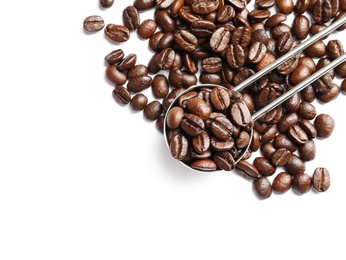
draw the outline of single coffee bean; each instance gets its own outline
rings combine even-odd
[[[315,90],[312,85],[308,85],[310,86],[304,87],[306,88],[301,91],[301,95],[302,99],[306,101],[311,103],[312,102],[315,100],[316,96]]]
[[[298,110],[300,105],[300,93],[297,93],[295,94],[284,102],[284,105],[286,109],[290,112],[294,112]],[[287,91],[293,88],[294,87],[287,87]]]
[[[230,152],[219,152],[214,155],[213,159],[217,166],[221,169],[226,171],[230,171],[234,169],[236,164],[234,158]]]
[[[213,171],[217,169],[217,166],[213,160],[209,159],[199,159],[201,160],[196,160],[191,163],[191,167],[198,170],[205,171]]]
[[[277,13],[268,18],[266,22],[265,23],[265,27],[268,28],[272,28],[276,26],[285,21],[286,21],[287,18],[285,14],[281,13]]]
[[[108,24],[105,29],[105,35],[110,39],[116,42],[126,42],[130,37],[130,33],[129,29],[125,26],[122,25]]]
[[[189,99],[186,104],[187,109],[189,112],[194,114],[200,117],[204,120],[208,119],[212,111],[211,107],[203,100],[201,98],[195,97]]]
[[[197,37],[203,38],[204,37],[210,37],[214,32],[216,28],[216,26],[212,21],[204,20],[195,20],[191,25],[191,32]]]
[[[272,27],[270,31],[272,36],[275,40],[278,39],[278,38],[282,33],[287,32],[291,32],[291,27],[284,23],[281,23],[277,25],[273,27]]]
[[[211,139],[210,144],[210,148],[211,146],[212,150],[221,152],[226,151],[230,151],[234,146],[234,140],[231,138],[226,140],[222,140],[218,139],[217,138],[212,136]]]
[[[338,40],[330,40],[327,45],[327,55],[329,56],[331,60],[337,59],[339,57],[343,54],[344,54],[344,51],[342,43]]]
[[[152,78],[149,76],[140,76],[138,77],[130,78],[127,85],[127,89],[132,92],[139,92],[144,90],[145,89],[149,88],[152,84]]]
[[[340,93],[340,87],[336,84],[334,82],[327,93],[317,93],[317,99],[322,102],[325,103],[329,102],[337,98]]]
[[[174,33],[174,37],[176,44],[178,44],[184,51],[188,52],[192,52],[196,50],[198,44],[198,40],[197,39],[193,34],[186,30],[178,30]]]
[[[285,148],[286,149],[292,153],[296,151],[297,150],[297,146],[292,142],[290,138],[289,138],[284,134],[280,134],[276,136],[273,141],[273,146],[277,149]]]
[[[171,5],[170,8],[170,12],[173,18],[177,18],[178,16],[179,10],[184,6],[185,2],[184,0],[174,0]]]
[[[123,50],[119,49],[118,49],[116,50],[115,50],[111,52],[107,55],[105,56],[105,60],[108,64],[112,65],[110,64],[115,64],[120,61],[124,58],[124,54]]]
[[[295,5],[294,8],[294,12],[298,14],[296,15],[301,15],[307,11],[308,9],[310,4],[310,0],[297,0]]]
[[[131,100],[131,95],[128,90],[124,87],[120,85],[116,86],[112,93],[114,98],[118,103],[123,105],[128,104]]]
[[[131,69],[135,66],[137,59],[137,55],[132,53],[128,55],[118,64],[118,69],[121,71],[126,71]]]
[[[290,159],[288,162],[285,166],[286,171],[290,174],[292,175],[296,175],[300,173],[304,173],[306,168],[306,166],[303,160],[300,159],[297,155],[293,154],[292,153]]]
[[[302,101],[300,104],[299,108],[297,112],[300,116],[306,119],[311,120],[316,117],[316,113],[317,115],[315,107],[310,103],[305,101]]]
[[[153,95],[157,98],[163,98],[167,96],[169,92],[169,84],[167,78],[162,74],[158,74],[154,76],[152,84],[152,89]]]
[[[211,84],[220,85],[222,82],[222,77],[220,73],[210,73],[202,72],[199,79],[201,83],[206,84]]]
[[[251,63],[255,63],[255,64],[260,62],[264,57],[267,51],[266,45],[262,43],[258,42],[254,42],[250,47],[248,53],[248,58]]]
[[[248,132],[246,131],[241,131],[239,135],[235,141],[235,144],[236,148],[241,149],[245,148],[249,145],[250,141],[250,136]]]
[[[210,94],[210,100],[213,106],[218,110],[223,110],[227,109],[230,105],[230,97],[228,93],[225,89],[219,88],[213,88],[212,92]]]
[[[256,0],[255,2],[258,7],[262,9],[267,9],[275,5],[275,0]]]
[[[292,13],[294,8],[294,4],[292,0],[276,0],[275,2],[276,6],[280,12],[284,14],[288,14]]]
[[[230,32],[223,27],[221,27],[218,29],[211,35],[209,43],[210,47],[213,52],[217,52],[219,53],[225,50],[230,40],[231,36]]]
[[[187,157],[188,153],[188,149],[189,147],[187,138],[184,135],[180,134],[176,134],[172,139],[170,143],[170,150],[173,157],[178,160],[183,160]]]
[[[326,53],[326,46],[322,40],[319,40],[312,44],[304,50],[306,55],[309,57],[314,58],[318,58],[323,57]]]
[[[274,139],[274,138],[277,134],[277,129],[275,125],[273,125],[269,127],[264,131],[264,133],[262,134],[261,143],[267,143]]]
[[[106,70],[106,76],[108,80],[109,80],[116,85],[122,85],[127,81],[127,77],[126,74],[118,70],[118,68],[114,65],[109,65]]]
[[[161,37],[158,43],[158,49],[161,50],[168,48],[173,48],[175,44],[174,37],[174,33],[172,32],[167,32]],[[176,55],[177,57],[177,53],[176,51]]]
[[[164,9],[157,9],[154,14],[156,23],[157,23],[157,26],[160,27],[163,32],[174,32],[176,29],[175,20],[173,19],[168,11]]]
[[[304,173],[298,173],[293,177],[292,184],[292,188],[296,194],[301,195],[311,190],[311,178],[308,174]]]
[[[105,25],[104,21],[102,17],[97,15],[87,17],[84,21],[83,24],[84,29],[89,32],[94,32],[99,31],[103,29]]]
[[[243,102],[235,102],[237,103],[233,103],[230,110],[231,116],[236,125],[240,126],[241,127],[247,127],[252,122],[252,118],[250,113],[245,103]]]
[[[316,155],[316,151],[315,144],[313,140],[309,140],[303,145],[299,146],[299,154],[301,159],[305,161],[310,161],[314,159]]]
[[[210,128],[213,134],[218,138],[222,140],[226,140],[231,138],[233,134],[234,128],[232,123],[225,117],[221,116],[213,119],[211,123]]]
[[[159,116],[160,116],[163,111],[163,110],[162,106],[160,102],[156,100],[153,101],[147,104],[143,111],[144,113],[145,118],[152,121],[157,120]]]
[[[272,54],[267,52],[261,60],[257,65],[256,67],[257,71],[258,71],[264,68],[272,63],[276,60],[275,56]]]
[[[312,179],[312,184],[315,189],[320,192],[324,192],[329,189],[330,185],[330,176],[329,172],[326,168],[320,167],[319,167],[315,169]]]
[[[328,0],[316,0],[315,3],[312,8],[313,18],[316,23],[320,24],[329,22],[333,17],[335,17],[337,11],[333,10],[334,8],[336,9],[337,8],[338,9],[339,7],[332,4],[332,1]]]
[[[282,194],[286,192],[291,188],[292,182],[292,176],[286,172],[280,172],[274,179],[272,185],[272,187],[274,191],[280,194]]]
[[[309,57],[305,56],[299,58],[299,65],[303,65],[307,66],[310,70],[311,73],[314,73],[316,70],[316,65],[313,59]]]
[[[304,130],[307,135],[309,139],[312,139],[316,137],[317,135],[317,131],[313,123],[306,119],[301,119],[299,122],[300,127]]]
[[[192,136],[196,136],[202,133],[202,132],[205,128],[205,124],[203,120],[198,116],[194,114],[185,114],[183,119],[181,121],[180,126],[188,135]]]
[[[155,125],[157,129],[158,131],[159,129],[159,132],[163,133],[164,131],[164,121],[165,117],[164,115],[160,115],[158,119],[156,120]]]
[[[157,65],[157,58],[159,54],[160,53],[155,53],[150,59],[147,66],[148,68],[149,73],[154,74],[158,73],[160,70],[160,69]]]
[[[172,68],[175,58],[175,52],[174,50],[170,48],[166,48],[161,51],[157,57],[156,62],[157,65],[160,69],[165,70]]]
[[[263,157],[256,157],[254,161],[253,162],[254,167],[256,167],[256,168],[261,175],[266,176],[271,176],[275,173],[276,169],[276,167],[272,165],[270,161],[267,158]]]
[[[155,3],[155,0],[134,0],[134,3],[133,4],[137,9],[143,11],[141,10],[146,10],[151,8],[154,7]]]
[[[137,9],[133,6],[127,6],[123,11],[123,21],[125,26],[131,31],[138,29],[138,28],[140,24],[140,17]]]
[[[156,22],[152,19],[146,19],[140,24],[137,31],[139,36],[144,39],[149,39],[155,32],[157,28],[157,26]]]
[[[227,62],[230,67],[235,69],[239,68],[243,66],[245,62],[245,54],[243,48],[238,44],[230,44],[226,51],[227,61]]]
[[[155,52],[159,52],[160,50],[159,43],[162,38],[162,37],[166,34],[161,31],[158,31],[156,32],[150,37],[149,42],[149,47]]]
[[[245,49],[250,43],[252,34],[250,29],[248,27],[240,26],[233,31],[231,38],[231,44],[237,44],[241,46],[241,47]]]
[[[343,62],[335,68],[335,72],[338,76],[342,78],[346,78],[346,62]]]
[[[293,22],[292,29],[292,34],[297,40],[301,40],[305,39],[308,35],[309,34],[310,24],[309,20],[306,16],[302,15],[298,15],[300,16],[296,16]]]
[[[276,150],[272,144],[273,143],[267,143],[263,145],[260,148],[261,152],[265,158],[270,159],[271,159],[271,157]]]
[[[169,79],[169,84],[173,86],[174,88],[178,88],[182,87],[183,79],[183,75],[181,70],[175,67],[173,67],[170,71],[168,81]]]
[[[175,0],[156,0],[156,5],[157,3],[158,8],[165,9],[171,6],[174,1]]]
[[[261,22],[265,20],[270,17],[271,13],[269,10],[265,9],[264,10],[258,9],[253,9],[248,15],[248,17],[252,20],[256,21],[257,22]]]
[[[330,74],[326,73],[328,74],[326,74],[319,78],[315,81],[314,80],[313,84],[312,84],[318,94],[319,93],[325,94],[328,93],[330,91],[331,87],[333,84],[333,79]]]
[[[196,74],[198,71],[198,65],[196,61],[194,60],[193,59],[191,54],[189,53],[184,53],[182,57],[183,64],[189,74],[190,73],[192,75]]]
[[[318,33],[327,27],[325,24],[319,24],[313,23],[315,24],[312,24],[309,30],[309,33],[312,35],[314,35]],[[323,38],[322,39],[322,40],[327,39],[329,35],[327,35]]]
[[[284,148],[280,148],[274,152],[271,157],[271,161],[274,166],[281,167],[285,166],[289,161],[291,157],[291,153],[288,149]]]
[[[202,17],[194,12],[192,10],[190,6],[183,6],[179,11],[179,17],[184,21],[190,24],[197,20],[202,20]]]
[[[145,76],[148,75],[149,72],[147,67],[145,65],[139,64],[131,68],[128,72],[128,78],[132,78],[141,76]]]
[[[166,118],[167,124],[167,126],[171,129],[175,129],[179,127],[182,119],[183,118],[185,113],[182,107],[176,106],[178,107],[173,107],[172,110],[171,108],[167,114],[167,120]]]
[[[204,131],[199,135],[197,136],[192,139],[192,145],[196,152],[200,154],[202,154],[208,151],[210,146],[210,138],[209,134],[205,131]],[[168,124],[168,121],[167,122]]]
[[[297,114],[293,112],[294,113],[285,114],[279,122],[277,126],[278,130],[282,133],[284,133],[292,126],[298,123],[299,119],[299,118]]]
[[[225,5],[221,7],[219,7],[217,14],[217,21],[221,23],[225,23],[229,22],[235,18],[236,13],[232,6],[230,5]]]
[[[307,135],[301,127],[297,124],[295,125],[294,125],[289,128],[287,133],[291,140],[298,145],[302,145],[306,143],[308,141],[308,137]]]
[[[253,151],[257,151],[260,147],[261,143],[260,145],[260,135],[254,128],[252,138],[250,145],[250,149]]]
[[[262,29],[258,29],[253,32],[252,31],[250,44],[252,44],[257,41],[262,43],[266,45],[269,40],[270,39],[268,34],[267,34],[266,30]]]
[[[207,57],[209,58],[202,59],[201,64],[202,68],[208,73],[215,73],[221,71],[222,67],[222,61],[220,57]]]
[[[258,171],[252,164],[245,160],[240,160],[237,164],[235,169],[237,173],[238,173],[242,176],[249,179],[254,179],[258,177],[259,176],[259,172]]]
[[[254,190],[255,190],[257,195],[262,199],[266,199],[270,197],[272,193],[272,186],[268,179],[264,176],[259,176],[261,177],[257,177],[253,182]]]
[[[115,0],[100,0],[99,2],[102,7],[107,8],[111,7],[113,5],[114,1]]]
[[[290,83],[290,84],[295,85],[299,84],[301,82],[307,78],[311,75],[311,71],[310,70],[307,66],[303,65],[298,65],[295,70],[291,73],[289,77]]]
[[[132,97],[130,105],[134,111],[140,111],[144,109],[148,102],[148,98],[143,94],[141,93],[139,93]]]
[[[200,14],[207,14],[213,12],[217,9],[219,5],[219,1],[217,0],[197,0],[192,3],[191,8],[195,13]]]
[[[246,7],[247,2],[246,1],[238,0],[231,0],[227,1],[237,10],[240,11],[245,9]]]
[[[319,114],[315,119],[314,124],[317,132],[317,136],[322,138],[326,138],[330,136],[332,133],[334,129],[335,125],[334,119],[329,115],[325,114]]]
[[[245,80],[255,74],[255,72],[251,69],[246,68],[242,69],[234,75],[233,82],[234,85],[238,85]],[[246,55],[244,52],[244,60]]]

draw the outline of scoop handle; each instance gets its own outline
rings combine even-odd
[[[291,50],[287,53],[276,60],[272,63],[245,80],[238,85],[232,90],[239,91],[239,92],[257,80],[261,78],[279,66],[292,57],[296,55],[301,52],[309,46],[315,42],[321,39],[338,28],[345,23],[346,23],[346,16],[344,16],[321,31],[310,38],[303,42],[293,49]]]
[[[255,113],[252,117],[254,121],[258,119],[271,110],[284,102],[295,94],[299,92],[316,80],[325,74],[332,69],[336,67],[346,60],[346,53],[345,53],[339,57],[321,69],[320,69],[300,83],[293,88],[286,92],[285,93],[263,108]]]

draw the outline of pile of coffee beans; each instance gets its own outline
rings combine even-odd
[[[84,22],[84,29],[89,32],[95,32],[103,29],[106,36],[115,43],[129,42],[132,33],[137,32],[139,38],[148,42],[149,47],[153,54],[148,64],[137,64],[137,55],[133,53],[125,54],[122,49],[116,49],[106,55],[106,77],[114,86],[113,95],[116,101],[123,105],[129,104],[135,111],[143,111],[145,118],[156,122],[158,129],[163,132],[165,115],[173,100],[188,88],[199,83],[220,85],[228,90],[229,98],[232,99],[232,89],[237,85],[298,45],[303,40],[317,33],[330,24],[346,15],[346,0],[253,0],[254,9],[250,9],[250,0],[134,0],[132,4],[123,10],[123,24],[105,23],[102,17],[96,15],[87,17]],[[241,161],[235,167],[237,172],[253,180],[254,189],[261,199],[270,197],[273,191],[280,195],[291,188],[298,194],[304,194],[313,187],[318,191],[326,191],[330,184],[328,169],[319,168],[311,175],[305,173],[305,163],[314,159],[316,154],[315,137],[326,138],[332,134],[335,122],[330,115],[318,114],[313,103],[316,99],[322,103],[327,103],[335,99],[341,92],[346,92],[346,80],[339,86],[333,79],[344,79],[346,75],[346,61],[282,104],[268,113],[253,124],[253,134],[249,147]],[[324,66],[344,53],[343,44],[338,40],[329,40],[325,37],[290,59],[246,89],[241,95],[242,100],[252,114],[265,106]],[[222,125],[218,120],[229,120],[235,126],[229,108],[219,109],[216,104],[211,103],[210,115],[202,120],[205,127],[197,136],[190,132],[184,140],[182,133],[198,127],[200,120],[196,118],[196,111],[185,108],[187,101],[177,101],[177,106],[173,105],[176,115],[166,121],[174,126],[169,138],[172,155],[181,161],[191,162],[192,152],[197,157],[209,152],[215,157],[215,150],[196,152],[193,143],[193,139],[203,142],[207,131],[211,143],[213,138],[219,140],[219,135],[212,136],[211,123]],[[201,170],[230,169],[234,166],[224,156],[221,161],[227,161],[226,165],[214,162],[212,166],[192,166]],[[198,101],[207,103],[213,90],[203,90],[203,94],[197,91]],[[228,152],[234,150],[232,156],[236,161],[237,135],[244,132],[236,130],[232,138],[234,145]],[[151,19],[141,20],[141,13],[147,10],[153,10],[155,16]],[[100,1],[100,6],[107,8],[114,6],[113,1]],[[147,97],[144,93],[149,87],[153,92],[153,100]],[[257,152],[261,154],[250,162],[251,154]],[[346,24],[337,29],[340,31],[346,29]],[[293,20],[292,24],[287,22],[289,15]],[[224,115],[214,116],[216,112]],[[275,179],[270,182],[270,175]]]

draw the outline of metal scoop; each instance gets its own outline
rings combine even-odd
[[[290,58],[296,55],[315,42],[335,30],[346,22],[346,16],[332,24],[317,34],[305,41],[301,44],[272,63],[244,81],[233,89],[233,91],[239,92],[254,82],[267,74]],[[346,60],[346,53],[344,54],[313,74],[290,90],[286,92],[275,100],[263,108],[252,115],[252,120],[255,121],[263,116],[268,112],[299,92],[332,69],[336,67]],[[224,87],[219,85],[209,84],[198,84],[200,85],[193,86],[180,93],[172,102],[167,111],[164,121],[164,134],[167,147],[170,149],[169,137],[168,136],[167,116],[170,110],[177,105],[178,100],[182,95],[200,88],[220,88],[227,89]],[[236,165],[244,156],[250,145],[251,140],[246,148],[242,150],[243,152],[235,158],[234,165]],[[211,171],[209,170],[191,166],[182,160],[178,160],[184,165],[191,169],[199,171]],[[250,134],[250,140],[252,139],[253,130],[251,127]],[[215,170],[222,170],[218,168]]]

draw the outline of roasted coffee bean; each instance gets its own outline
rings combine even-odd
[[[335,72],[338,76],[342,78],[346,78],[346,62],[343,62],[335,68]]]
[[[228,43],[229,43],[231,36],[230,32],[223,27],[221,27],[218,29],[211,35],[209,44],[212,51],[220,53],[221,52],[226,49]]]
[[[332,18],[334,18],[337,12],[338,12],[339,6],[338,1],[324,0],[316,0],[312,8],[312,12],[314,21],[319,24],[325,23],[329,22]]]
[[[137,31],[139,36],[144,39],[149,39],[155,32],[157,28],[157,26],[156,22],[152,19],[146,19],[140,24]]]
[[[149,73],[154,74],[158,73],[160,70],[161,69],[157,66],[157,62],[156,61],[159,54],[160,53],[155,53],[151,58],[149,61],[147,66],[148,68]]]
[[[272,193],[272,186],[268,179],[264,176],[259,176],[261,177],[257,177],[253,182],[254,189],[256,192],[257,196],[262,199],[266,199],[270,197]]]
[[[300,105],[300,94],[298,93],[296,93],[284,102],[284,105],[288,112],[294,112],[298,110]],[[287,87],[287,90],[289,90],[293,87]]]
[[[310,24],[309,20],[306,16],[302,15],[298,15],[300,16],[295,17],[292,27],[292,34],[297,40],[301,40],[305,39],[308,35],[309,34]]]
[[[152,84],[152,78],[149,76],[140,76],[138,77],[130,78],[127,85],[127,89],[132,92],[139,92],[144,90],[145,89],[149,88]]]
[[[291,153],[288,149],[284,148],[280,148],[274,152],[271,157],[271,161],[274,166],[281,167],[285,166],[289,161],[291,157]]]
[[[329,92],[333,83],[333,78],[327,73],[313,82],[312,84],[315,89],[317,93],[321,93],[324,94]]]
[[[114,98],[118,103],[123,105],[128,104],[131,100],[131,95],[128,90],[124,87],[120,85],[116,86],[112,93]]]
[[[306,55],[309,57],[314,58],[318,58],[323,57],[326,53],[326,46],[322,40],[319,40],[312,44],[304,50]]]
[[[173,32],[177,29],[176,28],[175,22],[168,11],[164,9],[157,9],[155,12],[155,20],[157,24],[158,28],[159,26],[163,32]]]
[[[306,119],[311,120],[316,117],[316,110],[314,106],[310,103],[305,101],[302,101],[300,104],[299,108],[297,112],[300,116]]]
[[[162,106],[160,102],[156,100],[154,100],[147,104],[143,111],[145,118],[149,120],[157,120],[159,116],[160,116],[163,111],[163,110]]]
[[[274,174],[276,170],[276,167],[272,165],[270,161],[264,157],[256,157],[253,162],[253,164],[261,175],[266,176],[270,176]]]
[[[286,171],[290,174],[292,175],[296,175],[300,173],[304,173],[306,168],[306,166],[303,160],[300,159],[297,155],[293,154],[292,153],[290,159],[288,162],[285,166]]]
[[[231,44],[227,49],[226,53],[228,65],[232,68],[237,69],[235,68],[239,68],[243,66],[245,61],[245,54],[243,49],[240,45],[236,44]]]
[[[87,17],[84,21],[83,24],[84,29],[89,32],[94,32],[99,31],[103,29],[105,25],[104,21],[102,17],[97,15]]]
[[[239,72],[234,75],[233,82],[234,85],[238,85],[245,80],[255,74],[255,72],[251,69],[250,69],[244,68],[246,69],[241,69]]]
[[[301,119],[299,122],[300,127],[304,130],[307,135],[309,139],[312,139],[316,137],[317,135],[317,131],[313,123],[306,119]]]
[[[292,126],[298,123],[299,119],[298,115],[297,114],[293,112],[294,113],[291,113],[284,115],[277,125],[278,130],[282,133],[284,133]]]
[[[226,140],[231,138],[233,134],[233,130],[234,128],[232,123],[225,117],[220,116],[213,119],[211,123],[210,128],[213,134],[218,138],[222,140]]]
[[[182,88],[176,88],[171,91],[162,101],[162,103],[164,111],[167,111],[169,107],[176,97],[182,93],[185,89],[181,87]]]
[[[267,34],[266,30],[262,29],[258,29],[251,33],[251,39],[250,44],[252,44],[257,41],[262,43],[266,45],[269,40],[270,39],[268,34]]]
[[[196,37],[191,33],[186,30],[179,30],[174,33],[174,37],[175,41],[184,51],[188,52],[192,52],[196,49],[198,42]]]
[[[276,6],[280,12],[284,14],[288,14],[292,13],[294,8],[294,4],[292,0],[276,0],[275,2]]]
[[[241,102],[235,102],[237,103],[233,103],[230,110],[231,116],[236,125],[240,126],[241,127],[247,127],[252,122],[252,118],[250,113],[245,103]]]
[[[167,79],[165,75],[161,74],[158,74],[154,76],[152,84],[152,89],[153,95],[157,98],[163,98],[167,96],[169,92],[169,84]]]
[[[194,114],[185,114],[183,119],[181,121],[180,125],[183,130],[189,135],[192,136],[196,136],[200,134],[201,134],[205,127],[205,124],[203,120],[198,116]]]
[[[151,8],[154,7],[155,3],[155,0],[134,0],[134,1],[133,5],[139,10],[146,10]]]
[[[204,84],[213,84],[220,85],[222,82],[222,77],[220,73],[210,73],[202,72],[200,75],[200,82]]]
[[[272,27],[270,31],[272,36],[275,40],[278,39],[278,38],[282,33],[287,32],[291,32],[291,27],[286,24],[282,23],[281,23],[277,25],[273,27]]]
[[[214,73],[219,72],[222,68],[222,61],[220,57],[207,57],[209,58],[202,59],[201,64],[202,68],[208,73]]]
[[[267,143],[263,145],[260,148],[261,152],[265,158],[270,159],[271,159],[271,157],[276,150],[272,144],[273,143]]]
[[[269,10],[264,9],[264,10],[259,9],[255,9],[251,11],[248,16],[249,18],[257,22],[261,22],[265,20],[270,17],[271,13]]]
[[[204,120],[208,119],[212,111],[211,107],[203,100],[202,99],[198,97],[193,97],[195,98],[190,98],[186,103],[187,110],[191,113],[192,113],[198,116]]]
[[[278,193],[281,194],[285,193],[286,192],[291,188],[292,182],[292,176],[286,172],[280,172],[274,179],[272,185],[273,190]]]
[[[178,88],[182,87],[183,79],[183,75],[181,70],[175,67],[171,69],[169,73],[169,78],[168,78],[170,85],[172,85],[174,88]]]
[[[165,49],[166,48],[173,48],[175,44],[174,37],[174,36],[173,32],[167,32],[161,37],[158,43],[158,49],[161,50]],[[177,52],[176,53],[177,55]]]
[[[287,18],[285,14],[281,13],[277,13],[268,18],[266,22],[265,23],[265,27],[270,28],[272,28],[276,26],[285,21],[286,21]]]
[[[261,143],[267,143],[274,139],[274,138],[277,134],[277,129],[275,125],[273,125],[269,127],[264,131],[264,133],[262,134]]]
[[[123,12],[123,17],[124,25],[131,31],[138,29],[138,28],[140,24],[140,17],[137,9],[133,6],[129,6],[125,8]]]
[[[166,48],[161,51],[157,57],[156,61],[157,67],[163,70],[167,70],[171,68],[173,66],[175,58],[175,52],[174,50],[170,48]]]
[[[109,65],[106,70],[106,76],[108,80],[109,80],[116,85],[122,85],[127,81],[127,77],[126,74],[118,70],[118,68],[114,65]]]
[[[230,0],[228,1],[236,10],[240,11],[246,8],[247,2],[248,1],[240,0]]]
[[[221,169],[226,171],[230,171],[234,169],[236,164],[234,158],[230,152],[219,152],[214,155],[213,159],[217,166]]]
[[[259,172],[258,171],[252,164],[247,161],[243,160],[240,160],[237,164],[235,169],[237,173],[238,173],[244,177],[247,178],[254,179],[258,177],[259,176]]]
[[[224,5],[218,9],[217,16],[217,21],[221,23],[226,23],[231,21],[235,17],[236,13],[232,6],[230,5]]]
[[[211,137],[210,146],[212,149],[212,150],[221,152],[223,151],[227,151],[231,150],[234,146],[234,140],[232,138],[225,140],[220,140],[214,137]]]
[[[165,9],[171,6],[174,1],[175,0],[156,0],[156,5],[157,3],[158,8]]]
[[[139,64],[131,68],[128,72],[128,78],[138,77],[140,76],[144,76],[148,75],[149,72],[147,67],[145,65]]]
[[[209,159],[199,159],[201,160],[196,160],[191,163],[191,167],[198,170],[205,171],[213,171],[217,169],[217,166],[213,160]]]
[[[192,3],[191,8],[195,13],[200,14],[207,14],[213,12],[217,9],[219,5],[219,1],[217,0],[197,0]]]
[[[192,139],[192,145],[194,149],[197,153],[201,154],[209,150],[210,144],[210,137],[206,131],[204,131],[199,135],[197,136]],[[173,107],[176,108],[180,108],[178,107]],[[167,123],[168,125],[168,120]],[[182,112],[183,114],[183,111]]]
[[[321,31],[327,27],[325,24],[318,24],[314,23],[316,24],[312,24],[309,30],[309,33],[312,35],[314,35]],[[326,39],[329,35],[327,35],[323,38],[321,39]]]
[[[241,46],[241,47],[245,49],[250,43],[251,41],[251,32],[249,28],[242,26],[240,26],[236,28],[236,30],[232,33],[231,40],[231,44],[237,44]]]
[[[183,6],[179,11],[179,17],[184,21],[190,24],[197,20],[202,20],[202,17],[197,14],[196,13],[192,11],[191,7],[187,6]]]
[[[255,2],[258,7],[262,9],[267,9],[275,5],[275,0],[256,0]]]
[[[306,143],[308,141],[308,137],[304,130],[298,125],[293,125],[288,129],[287,133],[291,140],[298,145],[302,145]]]
[[[156,32],[150,37],[149,42],[149,47],[155,52],[159,52],[160,50],[159,43],[162,38],[165,34],[161,31],[158,31]]]
[[[248,54],[248,58],[251,63],[255,63],[255,64],[260,62],[264,57],[267,51],[266,45],[262,43],[258,42],[254,42],[249,49]]]
[[[193,98],[198,96],[200,94],[196,91],[189,91],[184,94],[183,94],[179,97],[178,102],[179,106],[185,109],[186,108],[186,104],[189,99]]]
[[[107,8],[111,7],[113,5],[114,1],[115,0],[100,0],[99,2],[102,7]]]
[[[172,139],[170,143],[170,150],[173,157],[178,160],[184,160],[187,156],[189,147],[187,138],[184,135],[180,134],[176,134]]]
[[[235,141],[235,144],[236,148],[241,149],[245,148],[249,145],[250,141],[250,136],[248,132],[246,131],[241,131],[239,135]]]
[[[120,61],[124,58],[124,54],[123,50],[119,49],[118,49],[116,50],[115,50],[111,52],[107,55],[106,54],[105,61],[109,64],[114,64]]]
[[[252,138],[250,144],[250,149],[253,151],[257,151],[260,147],[261,143],[260,142],[260,134],[257,132],[259,131],[253,130],[253,133]]]
[[[301,15],[307,11],[308,9],[310,4],[310,0],[297,0],[295,5],[294,8],[294,12],[298,14],[296,15]]]
[[[290,74],[289,78],[290,84],[294,85],[293,86],[298,84],[307,78],[311,75],[311,71],[310,70],[307,66],[303,65],[298,65],[294,71]]]
[[[188,88],[192,86],[197,84],[197,77],[193,74],[191,74],[185,71],[182,71],[182,78],[183,76],[182,87],[184,88]]]
[[[312,85],[310,85],[306,87],[301,91],[301,95],[302,99],[306,101],[311,103],[312,102],[315,100],[316,96],[315,90]]]
[[[105,29],[104,31],[106,36],[110,39],[116,42],[126,42],[130,37],[130,33],[129,29],[125,26],[122,25],[108,24]]]
[[[228,93],[225,89],[219,88],[214,88],[210,94],[210,100],[213,106],[218,110],[223,110],[227,109],[230,105],[230,97]]]
[[[137,55],[132,53],[128,55],[120,62],[119,62],[118,66],[117,66],[120,71],[126,71],[131,69],[135,66],[137,59]]]
[[[311,73],[314,73],[316,70],[316,65],[313,59],[309,57],[305,56],[299,58],[299,65],[303,65],[307,66],[310,70]]]
[[[185,2],[184,0],[174,0],[171,5],[170,8],[170,12],[173,18],[177,18],[179,13],[179,10],[184,6]]]
[[[345,94],[346,92],[346,80],[345,78],[342,82],[340,87],[343,94]]]
[[[258,71],[264,68],[274,62],[276,59],[274,55],[267,52],[264,56],[259,63],[257,63],[256,67],[257,71]]]
[[[310,191],[311,187],[311,182],[312,182],[311,178],[308,174],[304,173],[297,173],[293,178],[292,183],[292,187],[293,191],[299,195],[305,194],[306,192]]]
[[[132,97],[130,105],[134,111],[140,111],[144,109],[148,102],[148,98],[143,94],[141,93],[139,93]]]
[[[309,140],[303,145],[299,146],[299,155],[302,160],[306,161],[310,161],[314,159],[316,155],[316,149],[315,144],[313,140]]]
[[[286,149],[292,153],[296,151],[297,150],[297,146],[292,142],[290,138],[289,138],[284,134],[280,134],[276,136],[273,141],[273,146],[277,149],[285,148]]]
[[[191,25],[191,32],[197,37],[202,37],[200,38],[206,37],[210,37],[214,32],[216,28],[215,24],[211,21],[205,20],[195,20]]]
[[[317,136],[321,138],[325,138],[329,137],[332,133],[334,129],[335,125],[334,119],[329,115],[327,114],[320,114],[315,118],[314,125],[315,127],[317,132]]]
[[[338,40],[330,40],[327,45],[327,55],[329,56],[331,60],[337,59],[339,57],[343,54],[344,54],[344,51],[342,43]]]
[[[329,171],[325,168],[321,167],[317,167],[319,168],[316,168],[313,174],[312,180],[312,184],[315,189],[320,192],[324,192],[329,189],[330,185],[330,176]]]

